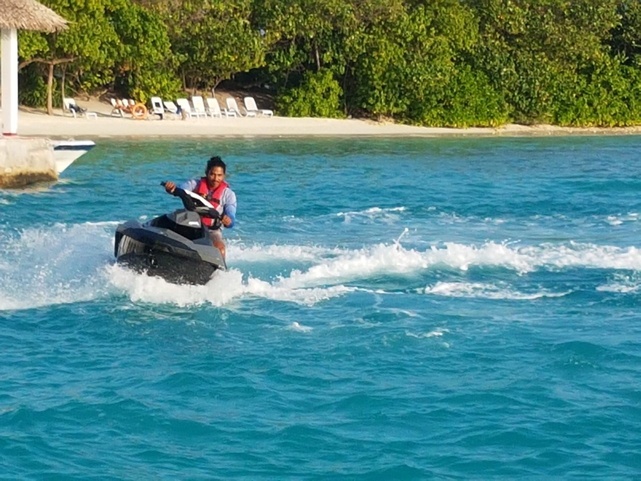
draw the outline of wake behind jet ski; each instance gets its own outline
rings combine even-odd
[[[225,261],[220,251],[212,245],[209,228],[202,223],[201,216],[209,217],[214,220],[214,227],[220,222],[220,215],[213,205],[196,193],[176,188],[173,194],[182,200],[184,208],[155,218],[145,223],[133,220],[118,225],[115,235],[114,255],[117,261],[139,272],[145,272],[150,275],[159,276],[172,283],[206,284],[217,269],[226,270]]]

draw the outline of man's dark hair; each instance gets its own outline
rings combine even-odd
[[[212,156],[207,163],[205,173],[206,176],[214,167],[220,167],[222,168],[224,173],[226,173],[226,165],[222,159],[218,156]]]

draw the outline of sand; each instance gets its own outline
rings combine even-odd
[[[111,115],[111,104],[96,100],[76,100],[79,105],[97,114],[95,118],[74,118],[58,109],[50,116],[42,110],[21,107],[19,112],[18,136],[43,136],[55,139],[97,139],[106,137],[255,137],[330,136],[399,136],[403,137],[422,136],[426,137],[447,136],[525,136],[619,134],[641,134],[641,127],[619,128],[564,128],[547,125],[525,126],[511,124],[496,128],[469,128],[465,129],[422,127],[404,125],[387,122],[351,119],[299,118],[280,117],[232,118],[217,118],[181,119],[166,117],[163,121],[154,116],[141,120]]]

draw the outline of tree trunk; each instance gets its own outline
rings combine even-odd
[[[320,71],[321,69],[321,64],[319,51],[316,42],[314,42],[314,51],[317,69],[317,71]]]
[[[62,67],[61,86],[61,96],[63,108],[64,110],[64,99],[66,95],[65,94],[65,85],[66,71],[66,67],[64,64]]]
[[[53,114],[52,91],[53,87],[54,69],[54,64],[49,62],[48,67],[47,90],[47,114],[51,116]]]

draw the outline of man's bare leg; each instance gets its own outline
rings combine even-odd
[[[214,240],[213,245],[215,246],[214,247],[218,248],[222,255],[223,259],[226,259],[226,252],[225,245],[222,241],[218,240]]]

